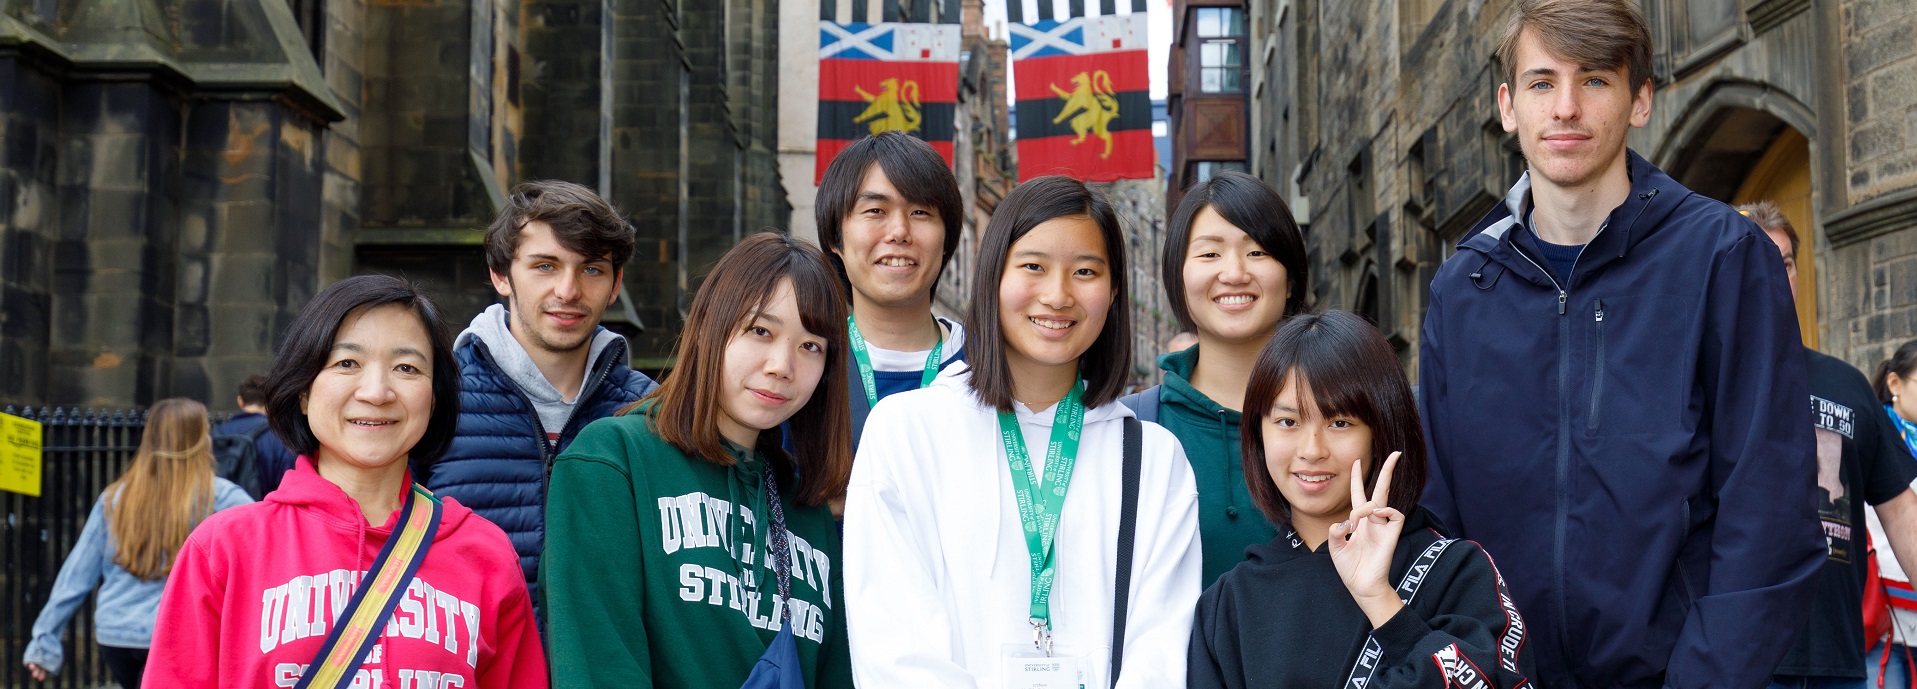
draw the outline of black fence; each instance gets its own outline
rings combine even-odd
[[[125,469],[137,450],[145,425],[145,412],[48,409],[16,410],[10,407],[4,411],[43,423],[41,497],[0,491],[0,561],[0,688],[93,688],[111,685],[94,638],[92,597],[81,606],[64,633],[65,663],[60,673],[44,683],[34,682],[22,663],[33,624],[48,597],[61,566],[79,536],[97,496]]]

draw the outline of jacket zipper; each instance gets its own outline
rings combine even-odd
[[[1605,315],[1602,300],[1596,299],[1594,311],[1594,362],[1592,372],[1592,388],[1587,431],[1597,431],[1600,424],[1600,405],[1605,359],[1605,342],[1603,326]]]
[[[1569,394],[1571,319],[1560,318],[1559,375],[1560,431],[1557,443],[1555,519],[1553,550],[1553,581],[1556,591],[1555,600],[1558,616],[1558,645],[1565,658],[1575,657],[1568,649],[1568,598],[1565,573],[1565,543],[1568,524],[1568,472],[1570,460],[1570,433]],[[1568,292],[1551,273],[1530,257],[1513,241],[1511,245],[1514,252],[1547,277],[1557,292],[1558,316],[1567,315]],[[1635,194],[1639,200],[1647,202],[1634,216],[1626,231],[1627,237],[1648,207],[1648,201],[1657,197],[1658,189]],[[1593,235],[1592,242],[1608,227],[1608,221]]]

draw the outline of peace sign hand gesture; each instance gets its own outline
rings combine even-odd
[[[1371,496],[1365,497],[1361,478],[1363,474],[1362,460],[1353,461],[1351,475],[1352,510],[1348,520],[1331,526],[1328,539],[1329,553],[1342,581],[1375,629],[1390,619],[1403,605],[1388,579],[1394,552],[1403,528],[1405,515],[1388,506],[1389,489],[1399,452],[1392,452],[1383,464]]]

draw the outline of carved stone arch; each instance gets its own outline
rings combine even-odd
[[[1723,81],[1712,85],[1690,103],[1666,135],[1653,160],[1679,182],[1697,193],[1731,204],[1767,201],[1776,205],[1795,228],[1800,240],[1795,257],[1798,286],[1796,302],[1800,331],[1807,347],[1818,347],[1823,329],[1818,313],[1821,288],[1817,266],[1830,249],[1815,209],[1818,180],[1815,163],[1816,119],[1809,108],[1786,93],[1766,85],[1747,81]]]
[[[1356,275],[1356,280],[1351,307],[1352,311],[1365,318],[1374,324],[1383,327],[1380,297],[1380,288],[1377,264],[1367,259]]]
[[[1749,80],[1725,80],[1712,84],[1683,107],[1683,113],[1665,133],[1649,160],[1691,190],[1728,202],[1738,189],[1745,175],[1786,128],[1794,129],[1810,141],[1817,141],[1816,113],[1807,105],[1775,86]]]

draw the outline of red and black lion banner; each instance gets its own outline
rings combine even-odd
[[[835,156],[857,138],[886,131],[901,130],[927,141],[951,163],[957,94],[960,27],[955,24],[884,23],[869,24],[821,21],[820,97],[815,172],[816,185]]]
[[[1128,15],[1091,17],[1009,24],[1016,89],[1016,125],[1020,181],[1051,174],[1061,174],[1089,181],[1153,177],[1155,159],[1151,127],[1152,117],[1146,41],[1149,33],[1144,11]]]

